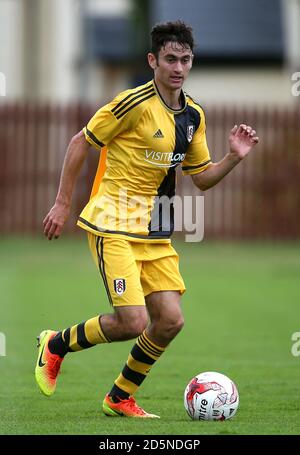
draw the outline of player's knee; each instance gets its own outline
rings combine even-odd
[[[183,316],[182,316],[178,318],[174,324],[174,331],[176,334],[177,335],[182,329],[184,325],[184,320]]]
[[[132,310],[131,314],[129,313],[126,318],[122,318],[120,321],[119,327],[123,334],[124,339],[131,339],[136,338],[144,331],[148,324],[148,317],[146,311],[138,311]]]
[[[128,323],[127,329],[132,338],[136,338],[141,335],[147,326],[148,324],[148,319],[146,315],[140,315],[142,316],[133,319],[129,322]]]
[[[181,315],[176,318],[170,320],[166,322],[165,326],[165,330],[164,328],[166,334],[169,339],[173,339],[182,329],[184,325],[184,319],[182,315]]]

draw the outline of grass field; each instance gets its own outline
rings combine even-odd
[[[89,253],[86,241],[63,238],[58,241],[7,239],[0,242],[1,259],[0,270],[1,296],[0,331],[6,335],[7,357],[0,357],[0,405],[1,411],[0,434],[73,434],[122,435],[141,434],[147,435],[262,434],[300,434],[300,403],[299,382],[300,358],[291,355],[292,333],[300,330],[299,304],[300,296],[300,245],[232,244],[174,244],[181,255],[181,268],[188,290],[182,300],[186,323],[184,329],[152,371],[137,395],[138,402],[147,410],[162,415],[159,421],[106,418],[100,411],[101,401],[125,362],[133,342],[127,342],[98,346],[80,353],[70,354],[63,365],[56,394],[48,399],[38,392],[33,373],[37,353],[35,336],[44,328],[61,329],[109,309],[104,289]],[[240,393],[240,407],[235,418],[225,422],[199,422],[189,420],[183,406],[183,392],[186,384],[194,375],[207,370],[223,372],[235,381]]]

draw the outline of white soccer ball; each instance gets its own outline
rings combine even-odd
[[[194,420],[205,420],[212,421],[229,419],[234,416],[237,411],[239,404],[239,396],[237,388],[233,382],[233,381],[223,374],[216,372],[204,372],[194,377],[188,384],[184,393],[184,406],[189,416]]]

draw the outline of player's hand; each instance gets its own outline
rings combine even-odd
[[[44,229],[44,233],[46,237],[50,240],[54,237],[56,240],[60,236],[65,223],[67,221],[70,211],[70,207],[59,203],[55,203],[55,204],[48,213],[43,221]]]
[[[230,134],[229,137],[230,153],[235,156],[239,159],[243,159],[250,151],[259,141],[256,131],[250,126],[244,124],[238,125],[240,126],[235,125]]]

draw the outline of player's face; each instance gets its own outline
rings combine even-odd
[[[156,65],[153,67],[156,81],[157,82],[163,85],[170,90],[174,90],[181,89],[184,82],[187,77],[192,66],[193,56],[191,49],[176,42],[168,42],[165,46],[160,49],[157,61],[155,60]]]

